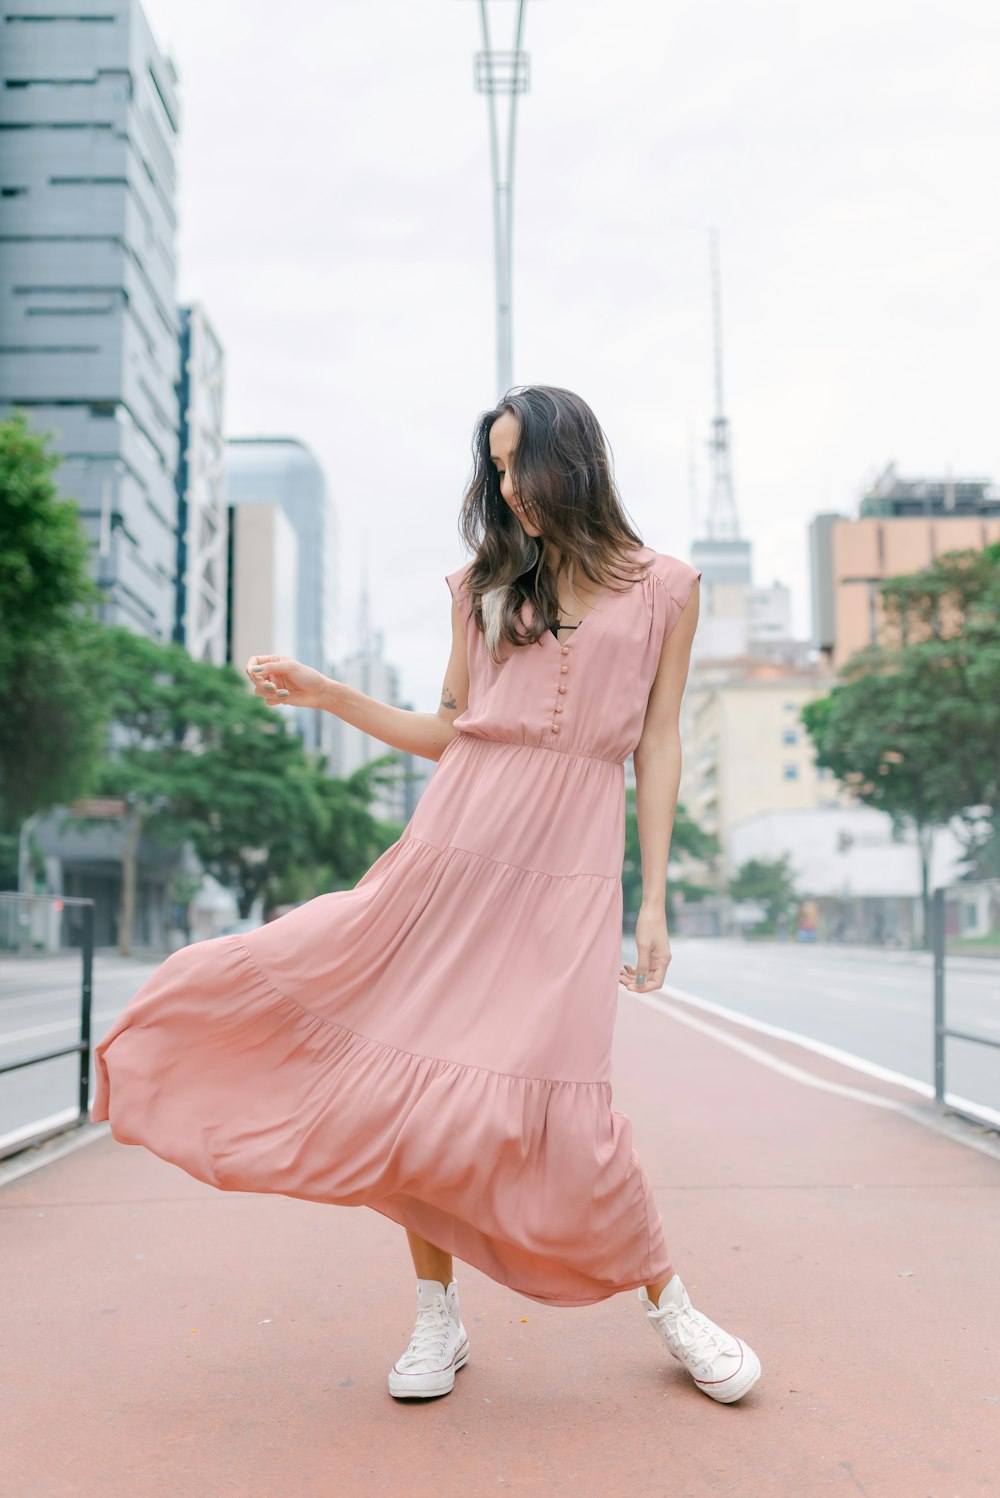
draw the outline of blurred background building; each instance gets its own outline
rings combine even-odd
[[[285,652],[331,674],[339,609],[339,521],[322,470],[307,446],[293,436],[225,439],[225,351],[206,307],[177,303],[177,157],[181,119],[178,73],[157,45],[139,0],[106,0],[85,9],[64,0],[16,5],[0,0],[0,191],[0,409],[23,408],[64,460],[54,476],[61,491],[76,502],[91,543],[92,572],[102,592],[101,619],[185,648],[197,660],[243,668],[247,655]],[[89,819],[82,804],[68,822],[65,807],[33,821],[32,836],[52,890],[96,897],[98,942],[114,942],[123,835],[117,824]],[[325,714],[304,710],[280,715],[332,774],[343,774],[388,748]],[[172,859],[145,834],[141,848],[135,942],[162,947],[167,923],[164,905]],[[346,655],[343,676],[386,700],[399,701],[398,672],[382,657],[382,637],[367,626]],[[406,779],[404,766],[372,811],[390,820],[408,816],[426,776]],[[206,897],[220,921],[228,914],[226,898],[206,880]]]
[[[93,546],[94,575],[104,594],[103,617],[168,642],[174,630],[179,432],[179,351],[176,300],[176,159],[180,116],[176,73],[159,50],[139,4],[102,5],[98,14],[57,0],[42,9],[2,4],[3,80],[0,158],[3,192],[3,251],[0,269],[0,401],[29,409],[36,427],[51,429],[64,462],[58,481],[76,499]]]
[[[886,579],[920,570],[948,551],[983,548],[1000,538],[1000,490],[987,479],[920,478],[903,481],[891,464],[861,498],[856,518],[829,512],[816,515],[809,528],[813,642],[830,666],[838,670],[858,649],[884,641],[884,619],[878,589]]]
[[[768,588],[753,585],[753,541],[741,535],[733,478],[730,425],[723,398],[721,294],[717,235],[712,235],[712,284],[715,339],[715,409],[709,443],[713,473],[709,503],[689,555],[702,574],[700,616],[681,713],[682,771],[679,800],[701,830],[718,840],[714,859],[684,866],[684,875],[714,892],[706,901],[679,901],[675,919],[681,933],[716,934],[733,929],[726,886],[750,860],[766,863],[786,857],[800,894],[816,904],[824,929],[880,941],[908,942],[920,937],[922,908],[920,851],[915,837],[899,833],[888,816],[863,805],[819,765],[800,717],[804,705],[831,692],[843,664],[858,648],[885,639],[878,588],[886,579],[923,568],[945,551],[983,547],[1000,537],[1000,494],[987,479],[903,479],[891,464],[860,494],[856,516],[827,512],[816,515],[808,527],[813,638],[793,638],[789,590],[777,578]],[[934,833],[933,874],[938,882],[953,880],[961,869],[962,845],[949,828]]]
[[[185,646],[193,658],[222,666],[227,659],[227,629],[229,565],[229,543],[224,460],[224,354],[219,340],[201,306],[179,308],[180,364],[179,402],[180,438],[176,484],[178,501],[177,538],[175,641]]]
[[[56,482],[80,506],[106,622],[182,645],[195,659],[242,668],[249,654],[288,653],[384,702],[407,708],[397,668],[386,657],[366,577],[361,579],[356,627],[337,657],[341,555],[339,517],[321,467],[308,446],[294,435],[226,435],[225,350],[206,306],[176,304],[177,152],[182,119],[177,70],[157,45],[138,0],[104,0],[84,11],[67,0],[0,2],[0,203],[0,408],[23,407],[64,458]],[[748,858],[789,854],[810,895],[836,888],[866,922],[874,900],[894,900],[893,930],[909,930],[905,902],[919,895],[917,863],[879,814],[857,806],[818,766],[798,717],[804,704],[830,691],[840,667],[857,649],[883,637],[877,587],[887,578],[919,569],[944,552],[1000,540],[1000,494],[987,478],[902,478],[891,464],[861,494],[854,514],[825,510],[808,525],[813,636],[794,638],[790,591],[782,579],[754,582],[752,538],[741,534],[724,391],[719,246],[712,234],[715,398],[710,430],[711,496],[689,556],[703,573],[700,620],[681,717],[683,767],[680,799],[699,826],[718,839],[719,856],[701,872],[724,912],[724,885]],[[52,889],[97,896],[99,929],[112,941],[122,838],[113,824],[81,825],[60,832],[61,810],[34,829]],[[388,752],[387,745],[323,712],[281,713],[333,775],[345,776]],[[406,822],[434,765],[415,756],[401,755],[372,809],[386,821]],[[137,942],[161,942],[167,859],[142,844]],[[877,887],[869,890],[861,846],[886,848]]]
[[[354,648],[338,664],[335,673],[337,679],[376,699],[401,708],[412,708],[413,704],[402,699],[399,671],[384,658],[384,633],[373,625],[366,561],[363,568]],[[435,767],[433,762],[416,755],[395,751],[400,762],[389,783],[378,788],[373,796],[372,811],[384,820],[405,824],[409,819]],[[337,776],[345,777],[388,752],[389,747],[341,719],[331,719],[334,727],[333,762]]]
[[[337,598],[338,523],[322,469],[308,446],[294,437],[232,437],[225,445],[226,493],[233,512],[232,563],[237,573],[244,567],[244,576],[234,583],[234,596],[244,599],[239,640],[234,632],[231,648],[233,661],[241,671],[249,654],[288,653],[327,675],[334,657]],[[268,625],[254,633],[253,604],[258,578],[257,565],[267,561],[257,549],[241,548],[240,537],[250,535],[242,511],[257,506],[281,510],[297,541],[294,559],[286,584],[296,617],[292,636],[282,619],[283,638],[293,643],[265,643]],[[326,755],[333,752],[332,716],[326,713],[300,708],[291,713],[307,748]]]

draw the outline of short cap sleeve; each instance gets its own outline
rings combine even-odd
[[[658,553],[654,568],[654,573],[670,596],[681,610],[686,605],[695,582],[703,576],[702,571],[681,559],[665,553]]]
[[[469,601],[463,587],[467,575],[472,563],[468,562],[444,576],[453,598],[460,603],[460,607],[464,605],[463,612],[467,611]]]

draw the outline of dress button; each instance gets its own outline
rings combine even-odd
[[[554,734],[560,732],[558,723],[551,726],[551,730]]]
[[[564,664],[560,668],[560,672],[565,675],[568,671],[568,666]]]
[[[555,712],[560,713],[563,711],[563,704],[556,704],[555,708]]]
[[[562,655],[568,655],[570,652],[570,647],[563,645],[561,651]]]
[[[566,686],[561,684],[558,688],[559,693],[566,693]]]

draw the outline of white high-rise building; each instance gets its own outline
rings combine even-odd
[[[175,287],[176,153],[179,119],[176,72],[158,48],[138,0],[97,0],[84,6],[64,0],[0,0],[0,190],[0,409],[25,408],[35,428],[54,433],[54,446],[66,459],[55,475],[62,493],[77,500],[91,540],[94,572],[104,594],[102,618],[167,642],[175,626],[179,358]]]
[[[180,308],[179,317],[181,359],[180,402],[180,448],[177,481],[178,506],[177,601],[174,637],[195,659],[223,666],[227,660],[228,518],[225,490],[224,433],[224,355],[218,339],[201,306]]]
[[[326,674],[331,674],[337,617],[337,560],[339,549],[339,524],[321,466],[305,443],[290,437],[257,437],[228,440],[225,451],[227,503],[235,510],[250,505],[276,505],[284,512],[297,539],[296,576],[290,581],[296,604],[297,659]],[[295,714],[306,748],[329,755],[333,746],[333,719],[326,713],[302,709]],[[233,662],[242,670],[244,661]]]

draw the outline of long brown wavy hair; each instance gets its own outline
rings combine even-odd
[[[627,518],[613,473],[613,457],[606,436],[589,406],[576,394],[558,387],[534,385],[511,388],[494,408],[478,417],[472,441],[473,464],[457,526],[466,545],[475,554],[467,578],[473,613],[494,661],[502,660],[501,641],[517,648],[536,642],[559,612],[556,571],[543,554],[542,539],[552,544],[574,581],[584,577],[597,587],[619,592],[616,584],[632,585],[650,565],[629,555],[644,543]],[[515,494],[530,523],[540,531],[540,538],[529,536],[501,494],[500,477],[492,461],[489,438],[492,425],[506,412],[518,421],[518,438],[508,461]],[[525,598],[531,601],[534,617],[527,629],[520,614]]]

